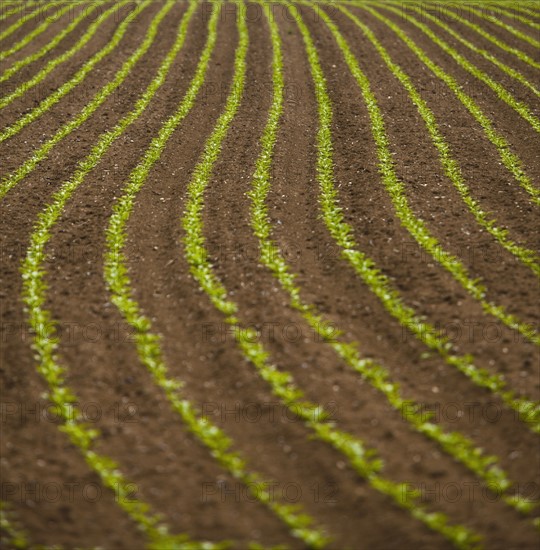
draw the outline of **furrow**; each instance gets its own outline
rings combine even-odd
[[[533,132],[540,132],[538,59],[540,7],[507,0],[469,1],[462,12],[459,3],[377,0],[127,0],[0,0],[0,111],[0,143],[5,147],[0,187],[6,235],[0,237],[3,359],[7,409],[3,442],[6,489],[0,499],[0,548],[53,550],[108,545],[156,550],[198,550],[286,548],[431,547],[471,549],[532,544],[540,519],[531,466],[540,429],[540,402],[535,375],[540,329],[533,298],[540,274],[540,257],[530,220],[540,203]],[[100,502],[73,493],[73,481],[95,486]],[[45,492],[70,487],[53,505]],[[98,419],[84,405],[98,406]]]
[[[456,257],[444,249],[439,241],[431,234],[423,221],[414,214],[408,202],[403,183],[397,177],[385,127],[384,115],[380,109],[368,79],[361,69],[345,40],[335,25],[328,17],[326,13],[322,11],[321,15],[331,30],[343,54],[351,72],[359,85],[370,117],[372,134],[377,147],[380,174],[402,225],[418,243],[424,249],[443,267],[448,271],[470,296],[478,302],[486,313],[493,316],[510,328],[517,331],[535,344],[540,345],[540,336],[533,327],[522,322],[514,315],[507,312],[504,307],[486,299],[487,288],[482,285],[478,279],[473,279],[464,264]]]
[[[111,459],[94,451],[93,444],[99,436],[98,432],[81,422],[81,412],[75,405],[77,397],[64,382],[66,371],[59,363],[56,353],[58,342],[55,331],[50,324],[50,317],[43,307],[45,299],[43,295],[46,290],[41,265],[44,259],[42,242],[47,240],[48,215],[43,215],[40,219],[31,238],[32,243],[22,268],[24,283],[23,300],[28,311],[28,321],[30,329],[35,333],[32,346],[35,352],[38,363],[38,370],[48,384],[50,401],[57,407],[58,417],[62,424],[59,429],[65,433],[73,445],[78,448],[88,465],[100,478],[104,486],[115,493],[117,503],[128,514],[150,541],[150,548],[160,549],[167,548],[191,548],[189,538],[184,535],[170,535],[168,527],[162,523],[159,516],[151,512],[149,506],[144,502],[133,497],[130,488],[135,486],[121,472],[118,465]],[[226,545],[207,543],[209,548],[226,548]]]
[[[540,41],[533,38],[527,34],[520,31],[514,27],[506,23],[491,15],[483,13],[482,11],[467,5],[467,9],[472,13],[479,17],[492,23],[502,28],[506,31],[525,42],[526,42],[535,47],[540,49]]]
[[[530,27],[536,30],[540,30],[540,24],[532,20],[517,13],[513,12],[490,5],[489,10],[495,13],[498,13],[507,17],[509,17],[521,22]]]
[[[540,64],[535,60],[519,49],[514,47],[486,31],[483,27],[470,21],[466,18],[459,15],[450,9],[447,9],[443,4],[437,4],[437,10],[472,30],[502,50],[513,55],[528,65],[537,69],[540,69]]]
[[[387,276],[382,273],[373,260],[359,250],[353,235],[353,228],[344,221],[334,180],[334,172],[332,148],[331,125],[333,114],[323,74],[314,45],[309,40],[311,61],[319,109],[319,121],[317,170],[320,188],[320,203],[325,223],[331,235],[342,250],[342,256],[349,262],[356,272],[380,300],[387,311],[427,346],[438,353],[449,364],[470,378],[477,386],[487,389],[498,396],[511,408],[517,411],[523,421],[527,423],[531,430],[540,433],[540,404],[521,397],[516,397],[513,391],[507,389],[503,378],[475,365],[473,357],[469,355],[458,355],[449,341],[432,325],[428,323],[411,307],[404,303],[400,294],[393,286]],[[326,19],[326,23],[343,51],[350,51],[346,42],[332,22]],[[352,55],[347,55],[348,63],[354,64]],[[320,14],[324,18],[325,13],[321,9]]]
[[[143,10],[149,6],[150,2],[143,2],[122,21],[108,44],[87,61],[76,74],[45,99],[36,107],[7,127],[0,134],[0,143],[15,135],[49,109],[71,90],[80,84],[99,62],[116,49],[131,23]],[[56,67],[69,59],[83,47],[96,33],[104,22],[121,7],[127,5],[129,0],[123,0],[119,4],[114,5],[105,12],[88,28],[86,32],[76,45],[56,58],[50,61],[46,66],[30,79],[16,88],[13,92],[0,99],[0,109],[5,107],[37,85]]]
[[[12,15],[14,15],[21,11],[25,10],[25,6],[24,6],[19,5],[12,8],[5,11],[5,13],[2,9],[2,13],[0,15],[0,21],[3,21]]]
[[[246,461],[237,453],[232,450],[233,442],[221,429],[199,414],[193,404],[181,395],[182,382],[169,377],[169,370],[165,363],[159,337],[153,330],[151,320],[143,314],[134,296],[123,250],[126,239],[126,226],[138,195],[146,181],[153,165],[158,161],[165,146],[174,132],[190,111],[195,102],[204,83],[207,70],[217,38],[217,24],[220,11],[219,4],[215,4],[213,13],[208,24],[208,38],[192,81],[176,112],[165,122],[143,157],[130,176],[124,192],[114,205],[107,231],[107,247],[104,270],[104,276],[111,293],[111,300],[117,306],[125,320],[135,331],[137,352],[142,363],[151,374],[156,384],[164,391],[171,406],[194,436],[210,450],[213,457],[235,478],[244,483],[255,498],[265,505],[288,526],[293,536],[299,538],[310,548],[323,548],[326,544],[327,538],[323,531],[313,525],[314,521],[303,512],[283,503],[274,501],[261,475],[248,469]],[[238,56],[245,55],[248,45],[242,41],[237,48]]]
[[[62,550],[63,547],[56,544],[52,546],[39,544],[35,545],[31,543],[25,530],[21,528],[19,520],[15,515],[8,502],[0,500],[0,544],[5,545],[1,547],[11,550]],[[191,547],[184,550],[195,550],[195,548]],[[98,550],[96,547],[90,550]],[[197,549],[200,550],[200,545]]]
[[[103,2],[99,1],[93,3],[76,17],[70,24],[65,27],[47,44],[39,50],[16,62],[10,67],[5,70],[0,77],[0,83],[6,81],[24,67],[38,60],[54,48],[67,36],[76,29],[79,23],[91,15]]]
[[[12,55],[30,43],[38,36],[47,30],[47,28],[63,15],[73,9],[73,4],[68,4],[49,16],[47,19],[13,46],[8,49],[0,51],[0,61],[1,61]]]
[[[520,72],[514,68],[502,62],[490,52],[475,45],[438,18],[432,15],[425,9],[413,4],[409,4],[406,9],[411,9],[428,19],[447,32],[457,40],[471,50],[481,55],[496,66],[510,77],[516,80],[529,89],[537,96],[540,97],[540,90],[532,83]],[[453,12],[445,11],[441,8],[437,9],[442,13],[448,13],[454,16]]]
[[[500,245],[518,258],[523,264],[528,266],[536,275],[540,277],[540,260],[535,251],[522,247],[511,240],[508,235],[508,231],[496,226],[496,221],[488,213],[484,211],[475,199],[471,196],[470,189],[464,179],[458,161],[453,157],[450,147],[441,133],[433,112],[415,87],[411,79],[406,73],[401,66],[394,62],[388,52],[376,37],[369,27],[363,23],[344,6],[337,7],[357,25],[368,39],[374,46],[389,69],[407,91],[408,95],[422,117],[434,145],[437,149],[441,163],[447,176],[459,192],[462,198],[479,225],[488,231],[497,241]]]
[[[137,102],[135,110],[126,117],[112,130],[104,134],[89,156],[80,165],[72,180],[67,182],[53,195],[53,199],[38,216],[21,270],[23,281],[22,297],[28,317],[28,323],[33,335],[32,347],[35,352],[39,372],[48,384],[48,398],[57,408],[59,418],[62,422],[61,430],[66,433],[72,444],[76,446],[92,470],[98,474],[104,486],[115,492],[117,503],[132,519],[149,540],[149,548],[157,549],[170,548],[180,548],[184,549],[199,548],[219,549],[229,547],[228,543],[192,542],[187,535],[170,535],[168,526],[162,523],[160,516],[151,511],[149,505],[133,496],[130,488],[135,486],[121,472],[118,464],[108,457],[99,454],[92,448],[100,435],[98,431],[89,427],[82,420],[83,416],[76,404],[79,400],[65,382],[67,371],[58,355],[59,338],[50,312],[45,308],[48,286],[43,265],[47,258],[45,248],[51,237],[51,231],[60,217],[67,201],[86,173],[95,165],[110,143],[122,134],[126,127],[141,114],[165,78],[167,70],[183,43],[188,22],[196,7],[194,1],[182,21],[181,41],[176,41],[172,57],[168,57],[165,67],[150,84],[145,95]],[[167,2],[154,20],[141,49],[155,38],[159,23],[172,7],[174,2]]]
[[[244,356],[256,369],[262,378],[269,384],[272,391],[288,409],[305,422],[306,427],[313,431],[316,437],[325,442],[344,455],[359,475],[367,480],[374,489],[388,496],[398,505],[429,527],[442,535],[459,547],[470,547],[476,544],[477,536],[463,526],[450,525],[445,514],[427,512],[416,499],[408,500],[403,497],[403,486],[381,476],[382,462],[373,450],[366,448],[363,442],[352,435],[339,430],[331,423],[324,420],[329,416],[321,405],[308,401],[295,383],[290,373],[278,369],[270,362],[268,353],[262,344],[258,342],[254,329],[244,328],[237,316],[238,306],[229,297],[226,289],[217,276],[209,261],[206,249],[202,216],[204,208],[204,194],[211,178],[214,165],[219,157],[222,145],[241,102],[245,78],[245,54],[240,53],[235,60],[235,72],[225,108],[208,140],[188,186],[186,210],[182,220],[186,258],[192,274],[217,310],[223,314],[226,322],[233,331],[238,345]],[[247,31],[244,20],[239,16],[240,33],[247,51]],[[290,6],[290,11],[301,28],[305,29],[294,7]]]
[[[86,121],[97,109],[123,82],[139,59],[144,55],[156,37],[158,25],[172,7],[168,2],[153,21],[143,42],[125,63],[112,79],[100,89],[78,115],[65,124],[14,172],[3,179],[0,185],[0,200],[4,197],[6,193],[33,171],[36,166],[48,156],[53,147]],[[125,33],[133,20],[138,14],[133,12],[121,24],[115,36],[117,44]],[[147,0],[141,4],[140,9],[143,10],[150,5],[150,0]],[[111,46],[111,51],[116,45]],[[109,46],[114,43],[110,41]],[[117,9],[114,6],[111,10]]]
[[[40,15],[43,11],[48,9],[59,4],[63,4],[66,0],[54,0],[54,1],[46,3],[37,7],[37,8],[30,13],[22,17],[15,22],[6,29],[0,33],[0,42],[6,38],[12,34],[25,24],[25,23],[30,21]]]
[[[527,15],[531,17],[540,17],[540,11],[527,8],[522,6],[517,3],[513,3],[512,5],[511,3],[511,8],[515,11],[526,14]]]
[[[518,100],[500,84],[498,83],[461,55],[446,42],[437,36],[430,28],[411,16],[402,11],[401,12],[394,7],[385,4],[382,8],[395,13],[400,13],[401,17],[419,29],[461,66],[468,72],[484,83],[495,92],[498,98],[507,104],[523,118],[525,119],[536,132],[540,133],[540,121],[531,111],[530,107],[526,104]]]
[[[276,141],[283,107],[284,87],[282,68],[281,43],[276,24],[271,19],[272,29],[272,40],[274,47],[273,76],[273,100],[267,124],[261,139],[261,152],[257,161],[249,195],[251,199],[251,223],[253,231],[259,241],[260,261],[270,270],[290,299],[289,305],[299,312],[312,329],[334,350],[336,354],[386,397],[389,404],[398,412],[423,410],[421,405],[402,396],[399,385],[391,380],[388,370],[373,360],[362,358],[355,343],[335,339],[344,333],[320,313],[315,304],[303,301],[300,295],[300,289],[295,283],[297,276],[291,269],[278,246],[271,237],[272,229],[267,210],[266,201],[271,185],[271,172],[274,146]],[[403,416],[416,430],[437,442],[444,450],[486,482],[487,486],[497,487],[502,493],[512,486],[507,475],[496,465],[497,459],[492,456],[485,456],[482,450],[474,446],[473,442],[458,432],[447,432],[415,411]],[[524,499],[506,496],[505,501],[510,505],[525,512],[532,510],[532,505]],[[331,332],[325,329],[332,326]]]
[[[357,4],[358,8],[366,10],[387,25],[431,71],[435,75],[445,83],[481,126],[488,139],[497,149],[504,165],[517,181],[531,196],[531,202],[536,205],[540,205],[540,189],[535,187],[523,168],[521,160],[512,150],[505,138],[496,130],[493,122],[480,108],[470,95],[465,93],[455,79],[436,63],[397,25],[377,11],[366,5]],[[386,9],[394,10],[390,6],[385,6]]]

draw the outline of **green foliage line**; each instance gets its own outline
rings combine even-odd
[[[91,15],[97,8],[103,4],[103,1],[94,2],[79,14],[70,24],[65,27],[48,43],[39,50],[29,55],[22,59],[17,61],[11,66],[4,71],[0,77],[0,83],[6,81],[24,67],[36,61],[53,49],[68,35],[78,26],[80,22]]]
[[[521,22],[528,26],[537,30],[540,30],[540,24],[528,18],[523,16],[518,13],[507,10],[496,6],[490,5],[489,7],[490,11],[492,11]],[[526,11],[522,13],[527,13]]]
[[[159,336],[152,332],[151,320],[143,314],[133,295],[132,285],[129,277],[126,258],[123,251],[127,236],[126,227],[138,194],[147,180],[152,167],[160,157],[168,141],[192,108],[202,86],[216,41],[219,9],[215,6],[208,24],[208,39],[199,61],[196,72],[184,97],[175,113],[166,121],[131,174],[123,193],[115,202],[107,231],[104,276],[111,293],[111,301],[117,306],[127,323],[134,329],[137,351],[141,361],[151,374],[156,384],[164,391],[173,410],[180,416],[187,427],[210,451],[213,457],[235,478],[245,483],[252,495],[274,512],[291,530],[291,534],[304,542],[308,547],[323,548],[327,539],[322,531],[313,527],[313,520],[298,507],[284,504],[273,499],[262,476],[248,469],[246,461],[237,453],[231,450],[233,442],[222,430],[208,419],[198,414],[193,404],[181,395],[182,382],[170,377],[164,359]],[[237,62],[245,59],[247,51],[247,37],[245,24],[238,23],[241,37],[236,56]]]
[[[481,26],[470,21],[465,17],[460,16],[453,11],[447,8],[443,5],[438,5],[438,11],[451,17],[455,20],[469,28],[504,51],[513,55],[525,63],[537,69],[540,69],[540,63],[539,63],[521,50],[509,44],[493,35],[487,31]]]
[[[334,182],[331,129],[332,115],[331,103],[327,93],[325,81],[316,50],[312,49],[311,60],[316,84],[315,89],[319,104],[319,121],[317,170],[320,189],[320,202],[323,218],[331,235],[342,250],[342,255],[349,263],[364,282],[379,299],[386,310],[430,349],[440,355],[446,363],[456,368],[478,386],[487,389],[501,398],[508,406],[517,411],[520,417],[532,431],[540,433],[540,404],[521,397],[516,397],[513,391],[507,389],[503,376],[493,374],[482,368],[476,367],[472,355],[458,355],[449,341],[434,326],[427,322],[411,307],[404,303],[400,294],[394,287],[388,277],[376,266],[375,262],[360,250],[354,238],[352,226],[345,222]],[[339,32],[333,33],[342,50],[348,50],[348,45]],[[330,30],[338,30],[334,26],[330,25]],[[321,16],[324,20],[324,12],[320,10]]]
[[[531,8],[531,9],[524,7],[517,2],[512,2],[510,7],[515,11],[517,11],[523,13],[532,17],[540,17],[540,11],[537,5],[537,9],[535,10]]]
[[[487,138],[497,149],[504,165],[517,181],[531,196],[531,201],[536,205],[540,205],[540,189],[534,186],[523,168],[521,160],[512,150],[508,142],[496,129],[491,119],[482,111],[473,98],[464,92],[456,80],[429,57],[400,27],[377,11],[366,5],[358,5],[358,7],[367,11],[386,24],[415,54],[429,69],[432,73],[444,82],[482,127]],[[385,9],[396,11],[393,7],[381,5]]]
[[[229,547],[229,543],[192,542],[186,535],[172,535],[160,516],[152,512],[148,504],[134,497],[129,489],[134,486],[121,472],[118,464],[108,457],[99,454],[93,450],[94,443],[99,437],[99,432],[82,422],[82,415],[77,406],[78,398],[67,385],[65,379],[67,372],[65,367],[61,365],[58,355],[59,339],[51,313],[45,307],[48,290],[44,265],[47,258],[45,248],[52,235],[51,231],[62,214],[68,200],[87,174],[99,161],[114,140],[141,114],[164,81],[171,64],[184,42],[187,25],[196,7],[196,3],[192,2],[182,21],[178,38],[152,82],[136,104],[135,109],[110,131],[103,134],[89,156],[81,162],[73,177],[69,180],[53,195],[53,199],[38,217],[22,267],[23,289],[22,296],[33,337],[33,347],[39,371],[48,384],[48,398],[54,404],[62,422],[61,430],[66,433],[72,443],[81,452],[87,463],[100,477],[104,486],[115,492],[119,506],[131,517],[148,539],[150,549],[215,550]],[[168,12],[175,2],[169,1],[155,18],[141,47],[155,38],[159,23]]]
[[[536,275],[540,277],[540,264],[536,253],[517,244],[508,237],[508,231],[496,226],[496,221],[488,215],[471,195],[470,190],[464,179],[458,162],[452,156],[450,147],[441,133],[434,114],[414,85],[411,79],[400,65],[394,62],[388,52],[376,37],[371,29],[343,6],[339,6],[340,10],[355,23],[374,46],[385,63],[392,73],[406,90],[411,100],[415,105],[425,124],[434,145],[438,151],[440,160],[446,175],[452,182],[460,194],[463,200],[475,218],[478,224],[491,234],[499,243],[505,249],[520,259],[523,264],[528,266]]]
[[[5,39],[19,29],[22,25],[40,15],[44,10],[61,4],[65,2],[65,0],[55,0],[46,4],[38,5],[36,9],[29,13],[24,15],[7,28],[0,32],[0,41]]]
[[[20,118],[14,123],[4,129],[0,134],[0,143],[13,136],[48,110],[70,91],[82,82],[95,65],[115,49],[125,34],[129,25],[139,13],[151,4],[146,2],[131,12],[128,16],[118,27],[112,38],[107,45],[94,55],[90,60],[86,61],[79,71],[69,80],[64,83],[54,92],[46,98],[36,107]],[[48,62],[46,66],[30,79],[19,86],[11,93],[0,99],[0,109],[5,107],[37,85],[56,67],[70,58],[86,44],[98,30],[102,23],[121,7],[127,4],[130,0],[123,0],[118,4],[114,5],[105,12],[88,28],[86,32],[76,45],[56,58]]]
[[[269,360],[269,354],[257,338],[253,329],[243,327],[237,315],[239,306],[228,297],[227,290],[219,279],[210,263],[205,245],[203,217],[205,191],[212,175],[213,168],[220,154],[223,142],[241,102],[245,79],[245,60],[237,56],[235,60],[235,73],[225,108],[207,142],[188,186],[188,198],[182,225],[185,232],[184,241],[186,257],[192,274],[218,311],[224,315],[226,324],[230,325],[240,349],[245,357],[257,370],[260,375],[270,386],[272,391],[289,410],[293,411],[318,438],[327,443],[346,457],[358,474],[367,480],[374,489],[388,496],[401,507],[409,511],[411,515],[450,539],[457,545],[464,548],[475,546],[477,539],[469,530],[461,526],[449,525],[447,517],[441,513],[428,513],[418,502],[416,496],[409,498],[403,493],[403,484],[392,482],[381,475],[383,464],[372,449],[368,449],[361,440],[350,434],[339,430],[328,419],[328,414],[321,405],[307,400],[302,392],[296,385],[290,373],[278,369]],[[296,11],[290,6],[291,12],[300,25]]]
[[[38,36],[47,30],[48,27],[63,15],[71,10],[73,6],[71,3],[61,8],[51,15],[37,27],[26,35],[18,42],[9,48],[5,50],[0,51],[0,61],[1,61],[12,55],[27,45]]]
[[[537,48],[540,48],[540,41],[533,38],[527,34],[520,31],[511,25],[506,23],[491,15],[485,13],[481,10],[476,9],[469,5],[465,7],[477,16],[494,24],[502,28],[511,34]]]
[[[516,69],[500,61],[492,52],[477,46],[465,38],[451,27],[436,17],[431,14],[425,9],[425,5],[421,6],[411,4],[406,7],[415,11],[431,21],[447,32],[457,40],[468,48],[482,56],[508,75],[519,82],[533,92],[536,96],[540,97],[540,91],[536,85],[531,83],[523,74]],[[437,11],[448,15],[457,21],[464,23],[464,20],[449,10],[445,10],[441,5]]]
[[[16,6],[12,8],[7,10],[0,15],[0,21],[2,21],[6,19],[12,15],[14,15],[21,11],[25,10],[25,6],[19,5],[14,5]]]
[[[300,288],[295,283],[297,276],[291,269],[278,246],[271,238],[272,228],[267,209],[266,201],[271,185],[271,171],[274,149],[278,133],[279,123],[283,108],[284,88],[281,45],[278,29],[274,21],[270,18],[271,24],[273,51],[273,99],[266,126],[260,141],[261,149],[256,165],[249,194],[251,201],[251,224],[253,231],[259,242],[260,260],[272,273],[284,291],[289,295],[291,307],[299,312],[312,329],[330,346],[341,359],[385,396],[389,404],[396,410],[418,431],[436,442],[448,453],[485,481],[488,487],[498,487],[499,493],[511,488],[511,483],[506,473],[497,466],[497,459],[492,456],[485,456],[482,450],[474,446],[473,442],[458,432],[446,432],[426,416],[418,413],[422,409],[421,405],[403,397],[399,385],[391,380],[388,370],[373,360],[362,358],[355,343],[336,340],[337,336],[342,336],[342,332],[319,312],[315,305],[302,300]],[[532,505],[526,500],[505,495],[505,500],[511,505],[525,511],[529,511]],[[328,329],[330,325],[333,329],[329,335]]]
[[[540,121],[532,112],[529,106],[523,102],[518,100],[500,84],[493,79],[460,54],[445,41],[438,36],[426,25],[422,23],[412,16],[389,5],[382,5],[384,9],[400,14],[401,17],[419,29],[452,58],[464,69],[479,80],[483,82],[496,93],[497,97],[508,105],[530,124],[535,131],[540,133]],[[442,25],[444,29],[447,26]]]
[[[73,131],[82,125],[98,108],[123,82],[139,59],[147,52],[154,40],[157,33],[159,24],[172,7],[172,3],[166,3],[151,24],[144,40],[141,44],[110,81],[105,84],[94,96],[90,102],[74,117],[64,125],[11,174],[3,178],[0,184],[0,200],[4,197],[7,193],[11,189],[35,169],[38,164],[45,159],[56,145]],[[123,36],[131,22],[136,16],[136,12],[132,12],[122,23],[117,31]],[[140,6],[143,10],[150,5],[151,0],[147,0]],[[114,6],[111,10],[117,9]],[[58,91],[62,90],[61,86]],[[41,107],[42,103],[37,109]]]
[[[422,248],[426,250],[441,266],[445,268],[472,298],[479,302],[486,313],[493,316],[510,328],[517,331],[535,344],[540,345],[540,335],[529,325],[518,320],[516,316],[508,313],[505,308],[490,301],[485,298],[487,290],[478,280],[471,277],[465,265],[461,263],[459,259],[445,250],[437,239],[431,234],[422,220],[415,216],[408,202],[403,183],[398,179],[394,165],[393,157],[385,128],[384,116],[378,105],[377,101],[367,77],[361,69],[348,44],[332,21],[326,17],[324,11],[318,10],[332,32],[343,54],[349,68],[360,88],[370,117],[372,134],[376,144],[379,163],[379,170],[384,185],[388,192],[401,223]],[[364,7],[371,12],[372,8]]]

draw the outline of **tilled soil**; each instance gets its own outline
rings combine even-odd
[[[182,395],[226,433],[251,470],[273,483],[275,500],[300,505],[331,537],[328,548],[451,548],[451,542],[416,519],[360,476],[341,453],[314,437],[313,429],[287,409],[239,348],[229,326],[189,272],[182,226],[187,188],[206,141],[224,109],[234,71],[237,7],[227,2],[219,18],[217,42],[203,86],[192,110],[173,134],[138,196],[128,226],[125,253],[135,298],[159,335],[169,375],[183,382]],[[306,548],[270,508],[258,502],[183,424],[138,357],[134,333],[113,303],[103,276],[106,231],[114,201],[121,195],[134,167],[186,93],[205,44],[210,4],[201,4],[190,23],[185,44],[148,108],[113,144],[68,202],[46,247],[46,307],[57,322],[59,363],[88,423],[101,432],[94,449],[117,462],[138,497],[160,514],[173,533],[187,533],[193,540],[230,541],[233,548],[247,548],[250,543]],[[536,548],[540,540],[531,520],[539,514],[520,514],[505,503],[496,488],[484,489],[480,479],[431,440],[416,431],[306,323],[272,273],[262,265],[252,227],[249,191],[272,98],[272,45],[268,23],[255,3],[246,12],[249,36],[246,82],[241,104],[225,138],[204,198],[203,222],[206,248],[216,274],[238,306],[240,326],[255,328],[272,364],[291,374],[308,399],[327,408],[334,426],[360,439],[383,460],[385,478],[420,490],[420,504],[481,535],[487,548]],[[46,381],[40,376],[22,298],[21,265],[39,214],[100,137],[133,109],[171,46],[188,2],[178,1],[161,24],[157,39],[121,85],[86,122],[55,146],[47,158],[0,201],[1,231],[1,493],[11,524],[24,531],[30,544],[64,547],[143,548],[147,541],[61,429],[61,422],[48,407]],[[273,6],[282,42],[285,101],[274,152],[268,208],[274,239],[288,261],[304,300],[324,315],[345,342],[357,342],[360,353],[384,366],[406,397],[420,403],[447,430],[459,431],[496,458],[519,492],[537,502],[540,497],[540,449],[537,437],[498,396],[478,387],[423,344],[394,318],[342,257],[322,218],[316,167],[318,107],[303,38],[285,7]],[[330,31],[315,10],[297,6],[317,47],[333,110],[332,134],[335,184],[345,220],[351,225],[358,248],[372,258],[406,303],[450,338],[457,353],[472,355],[477,366],[503,376],[515,394],[537,402],[540,396],[540,358],[537,346],[489,315],[438,262],[424,251],[402,225],[379,173],[377,152],[365,101]],[[538,329],[540,325],[538,277],[477,224],[439,162],[437,151],[415,106],[362,32],[339,10],[327,9],[368,78],[383,115],[388,142],[410,206],[446,250],[455,255],[487,287],[486,298]],[[351,7],[410,77],[428,104],[474,198],[520,244],[538,252],[540,226],[535,205],[502,164],[497,150],[457,97],[436,78],[386,25],[361,8]],[[84,82],[17,135],[0,144],[0,178],[10,175],[43,143],[81,110],[134,52],[163,3],[155,1],[135,19],[117,49],[91,71]],[[458,81],[506,139],[536,186],[540,175],[538,139],[531,126],[409,22],[383,9],[379,12],[399,25],[433,60]],[[116,28],[134,6],[130,4],[105,22],[87,45],[33,89],[0,111],[1,127],[8,127],[65,82],[113,37]],[[539,116],[539,97],[425,19],[427,26]],[[53,50],[0,85],[1,96],[9,94],[77,41],[97,14],[85,20]],[[517,70],[538,87],[538,71],[447,18],[452,28]],[[0,66],[2,71],[45,45],[84,8],[79,5]],[[539,61],[538,49],[489,22],[469,14],[469,20]],[[9,48],[44,20],[36,17],[0,43],[0,50]],[[533,28],[502,15],[500,19],[538,39]],[[0,31],[18,19],[13,15],[0,23]],[[6,526],[4,545],[16,547]]]

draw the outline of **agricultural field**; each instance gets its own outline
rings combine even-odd
[[[0,1],[0,394],[0,548],[201,550],[218,549],[537,549],[540,541],[540,2],[166,0]]]

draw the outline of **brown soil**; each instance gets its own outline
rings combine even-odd
[[[2,22],[2,30],[6,29],[12,25],[18,23],[22,20],[24,21],[15,31],[1,41],[1,46],[2,50],[10,48],[39,26],[46,20],[51,17],[56,18],[56,13],[62,6],[44,5],[40,7],[39,14],[31,18],[27,17],[35,10],[37,6],[26,8],[22,13],[14,14]]]
[[[184,252],[181,222],[190,176],[225,102],[232,76],[237,35],[232,4],[220,17],[218,39],[204,87],[192,111],[176,131],[141,191],[129,224],[126,253],[135,296],[161,336],[169,373],[185,382],[184,395],[229,435],[251,468],[276,483],[276,493],[302,505],[332,536],[331,548],[450,548],[450,544],[368,485],[334,449],[312,437],[310,429],[290,415],[241,353],[219,314],[191,276]],[[102,434],[95,449],[118,462],[140,496],[177,532],[199,540],[232,540],[234,548],[246,548],[249,542],[304,548],[270,510],[250,497],[185,427],[138,358],[131,333],[112,302],[102,276],[105,233],[114,199],[119,196],[133,167],[187,90],[206,39],[207,7],[201,7],[191,22],[186,42],[165,83],[142,116],[117,140],[70,200],[47,246],[48,309],[59,323],[59,359],[87,417]],[[491,548],[536,548],[539,541],[531,522],[482,489],[476,478],[429,440],[411,429],[377,392],[318,339],[259,260],[258,243],[251,230],[249,188],[270,103],[272,47],[267,23],[254,8],[249,14],[248,76],[242,104],[225,140],[205,197],[204,226],[207,246],[216,272],[238,305],[241,324],[257,328],[275,366],[291,373],[308,398],[326,406],[339,428],[357,436],[382,456],[386,478],[420,487],[427,507],[479,532]],[[178,2],[162,23],[157,40],[115,94],[1,201],[1,461],[2,495],[33,544],[120,549],[145,547],[140,532],[60,430],[55,415],[47,414],[46,385],[36,369],[21,293],[20,267],[37,215],[102,133],[132,109],[171,45],[186,2]],[[340,255],[321,218],[316,171],[317,105],[302,36],[281,7],[275,10],[283,45],[286,101],[277,140],[268,205],[275,238],[296,273],[304,301],[312,303],[366,355],[380,361],[402,387],[403,394],[431,408],[446,428],[460,431],[494,455],[523,493],[540,498],[540,451],[537,438],[496,399],[436,357],[393,319]],[[332,102],[335,178],[346,220],[352,225],[359,248],[373,258],[411,306],[437,326],[447,330],[460,352],[473,354],[477,365],[505,376],[510,387],[531,399],[540,398],[540,356],[536,347],[486,315],[446,271],[425,254],[401,225],[379,175],[368,113],[362,95],[328,29],[309,7],[301,11],[317,46]],[[368,77],[383,113],[390,145],[411,206],[441,243],[487,285],[487,297],[528,322],[540,324],[538,279],[480,229],[443,171],[421,117],[370,43],[347,17],[332,9],[331,13]],[[351,8],[368,24],[429,103],[475,197],[518,242],[539,250],[539,226],[535,208],[501,165],[497,152],[461,103],[430,74],[389,28],[363,10]],[[68,119],[77,114],[135,50],[162,3],[158,1],[136,19],[117,50],[94,69],[84,83],[15,137],[0,145],[1,177],[10,174]],[[386,11],[431,57],[461,83],[507,139],[533,179],[539,180],[540,164],[534,131],[488,88],[471,77],[417,29]],[[9,125],[64,82],[112,37],[119,19],[111,18],[82,51],[47,77],[42,86],[0,111],[1,125]],[[452,46],[539,113],[539,99],[481,58],[431,24]],[[50,59],[72,46],[91,22],[86,20],[54,50],[1,86],[3,96],[37,72]],[[68,23],[63,17],[6,64],[38,50]],[[537,80],[535,71],[465,30],[466,37]],[[474,20],[492,33],[534,56],[534,49],[486,21]],[[5,48],[39,24],[37,20],[5,41]]]

